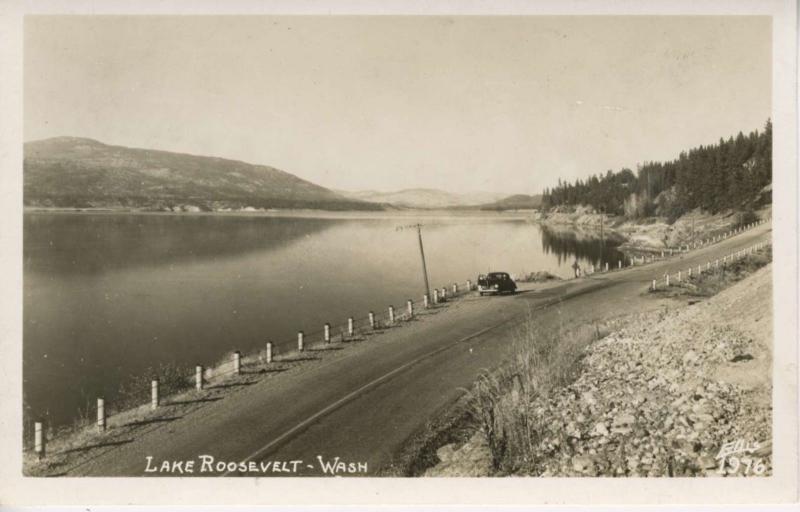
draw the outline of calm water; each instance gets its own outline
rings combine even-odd
[[[349,316],[364,318],[370,309],[381,313],[390,303],[401,309],[408,297],[419,301],[423,292],[416,231],[395,229],[400,225],[421,221],[426,224],[423,233],[431,285],[438,287],[475,278],[479,272],[502,270],[518,274],[542,269],[568,278],[576,255],[583,265],[609,260],[613,266],[621,255],[609,243],[546,232],[530,221],[497,217],[373,218],[306,218],[250,216],[204,216],[100,214],[31,214],[24,217],[24,395],[31,414],[57,425],[72,421],[79,410],[102,395],[111,402],[121,381],[163,361],[189,365],[214,363],[231,350],[254,351],[270,340],[290,347],[298,330],[316,334],[324,323],[339,324]]]

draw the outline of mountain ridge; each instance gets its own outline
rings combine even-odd
[[[277,168],[218,157],[106,144],[97,140],[83,137],[62,136],[26,142],[24,146],[24,202],[25,206],[84,207],[128,207],[157,210],[193,210],[218,211],[245,209],[301,208],[341,210],[382,210],[383,206],[344,197],[330,190]]]
[[[384,191],[368,190],[350,191],[336,190],[341,194],[352,199],[356,199],[381,204],[390,204],[397,207],[428,209],[477,206],[504,198],[504,194],[489,192],[480,192],[458,193],[445,191],[440,189],[425,187],[415,187],[391,191]]]

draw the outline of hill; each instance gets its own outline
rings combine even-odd
[[[25,206],[79,208],[96,207],[123,207],[159,210],[225,210],[281,208],[306,208],[336,210],[380,210],[382,206],[344,197],[330,190],[273,167],[220,158],[108,145],[91,139],[71,137],[58,137],[24,144],[24,202]]]
[[[503,194],[487,192],[480,192],[459,194],[436,189],[422,188],[416,188],[389,192],[382,192],[369,190],[365,191],[337,191],[348,198],[383,204],[390,204],[398,207],[420,209],[431,209],[467,206],[476,206],[499,199]]]
[[[509,196],[491,203],[481,205],[481,209],[486,210],[510,210],[533,209],[540,209],[542,205],[542,195],[539,194],[535,195],[517,194],[515,195]]]
[[[685,214],[698,208],[710,214],[732,211],[751,212],[771,204],[772,162],[772,123],[768,118],[762,131],[754,130],[746,135],[740,131],[735,137],[720,138],[718,143],[698,146],[681,152],[672,160],[661,162],[651,161],[638,164],[636,174],[630,169],[624,168],[617,172],[609,171],[572,182],[558,181],[557,186],[543,191],[545,210],[561,207],[590,206],[595,210],[614,215],[624,215],[629,218],[665,217],[671,222]]]

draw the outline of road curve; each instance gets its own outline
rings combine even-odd
[[[75,466],[61,469],[64,476],[187,476],[180,473],[147,472],[164,461],[194,461],[194,476],[228,475],[265,476],[305,475],[314,476],[325,474],[320,463],[338,460],[355,464],[343,469],[370,476],[391,462],[406,440],[457,398],[482,369],[496,367],[506,356],[519,323],[529,318],[544,328],[582,324],[633,311],[656,307],[658,302],[640,297],[653,279],[717,259],[768,238],[772,226],[768,223],[722,242],[651,264],[564,282],[544,288],[524,287],[518,295],[499,297],[469,296],[360,343],[349,346],[313,365],[257,381],[218,401],[211,402],[157,428],[137,434],[131,441],[101,452]],[[214,461],[211,471],[201,472],[201,465],[208,469],[211,456]]]

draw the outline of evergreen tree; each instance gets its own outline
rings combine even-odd
[[[689,210],[699,208],[714,213],[726,210],[746,210],[756,206],[754,202],[760,198],[760,192],[772,180],[772,122],[768,119],[761,134],[756,130],[746,136],[741,132],[727,140],[722,137],[716,145],[700,146],[683,152],[674,160],[667,162],[645,162],[639,165],[635,174],[628,168],[615,173],[609,169],[604,175],[592,175],[584,180],[578,179],[573,183],[558,181],[557,185],[543,192],[543,206],[547,208],[564,205],[591,205],[595,210],[615,214],[622,214],[627,200],[634,198],[633,204],[642,206],[636,208],[636,215],[652,215],[656,204],[670,216],[675,217]],[[660,196],[663,192],[670,192],[668,199]]]

